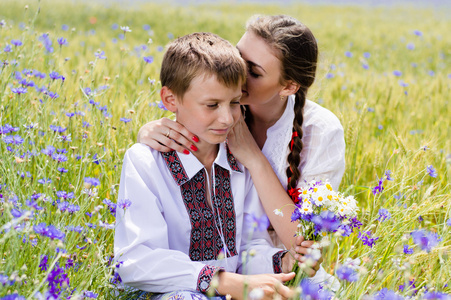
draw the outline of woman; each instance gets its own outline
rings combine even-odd
[[[310,180],[329,180],[334,189],[338,188],[344,172],[344,161],[345,145],[342,126],[336,116],[326,109],[306,99],[308,89],[314,81],[318,54],[316,41],[310,30],[303,24],[292,17],[282,16],[260,16],[252,18],[247,25],[245,33],[236,46],[248,65],[248,76],[241,100],[245,107],[245,117],[234,129],[228,137],[228,144],[233,155],[249,170],[265,210],[278,238],[288,250],[293,247],[297,253],[305,253],[306,249],[296,245],[293,234],[296,230],[296,224],[290,218],[293,207],[292,197],[296,197],[296,189]],[[182,126],[168,119],[164,118],[144,125],[139,132],[138,141],[163,152],[173,149],[186,154],[188,150],[196,151],[197,138]],[[274,210],[281,210],[282,213],[275,214]]]

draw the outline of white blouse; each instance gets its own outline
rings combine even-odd
[[[328,180],[331,184],[334,190],[337,191],[345,170],[345,144],[343,127],[338,119],[332,112],[307,99],[304,108],[304,118],[302,126],[303,134],[302,138],[303,146],[299,168],[301,176],[296,187],[300,187],[312,180]],[[284,188],[287,189],[287,179],[286,170],[288,166],[287,157],[290,152],[289,144],[290,144],[292,137],[295,98],[292,94],[288,99],[287,105],[283,114],[275,124],[267,130],[267,138],[262,151],[272,167]],[[313,282],[326,285],[334,291],[338,290],[339,286],[339,280],[328,274],[321,265],[319,270],[314,277],[310,278]],[[271,232],[273,244],[279,247],[283,247],[282,242],[274,232]]]
[[[259,220],[265,215],[249,173],[227,150],[225,144],[221,145],[210,175],[193,154],[186,155],[173,152],[163,154],[143,144],[136,144],[126,151],[123,163],[118,199],[117,216],[114,244],[115,260],[121,263],[118,272],[124,284],[146,291],[161,293],[179,290],[205,291],[209,289],[212,276],[219,268],[231,272],[254,274],[280,272],[280,259],[284,251],[273,246],[266,230],[251,232],[255,220]],[[255,249],[255,255],[248,257],[244,266],[241,259],[242,251]],[[124,210],[119,203],[126,199],[131,201],[131,206]],[[210,190],[212,202],[208,204],[205,199],[205,193]]]
[[[333,188],[337,191],[345,170],[345,144],[343,127],[338,119],[332,112],[307,99],[304,109],[304,118],[302,126],[303,134],[302,138],[303,144],[303,148],[300,154],[301,158],[299,169],[301,173],[301,177],[298,181],[298,187],[303,186],[305,181],[316,180],[329,180]],[[288,98],[288,102],[284,112],[280,119],[271,127],[267,131],[267,138],[263,148],[262,152],[268,160],[283,186],[286,190],[287,184],[286,170],[288,166],[287,157],[290,151],[289,146],[292,136],[294,113],[294,109],[295,100],[293,94]]]

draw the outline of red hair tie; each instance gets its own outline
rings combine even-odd
[[[290,151],[294,150],[293,149],[294,141],[294,137],[298,137],[298,135],[297,131],[294,131],[292,135],[292,138],[290,146]]]

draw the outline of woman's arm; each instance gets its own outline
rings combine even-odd
[[[233,129],[228,138],[228,144],[232,153],[249,171],[263,207],[270,221],[278,236],[288,250],[296,246],[294,235],[297,230],[297,222],[291,222],[291,214],[294,209],[293,202],[281,184],[277,176],[266,158],[259,148],[248,129],[242,118]],[[283,216],[277,215],[273,211],[281,209]]]
[[[138,143],[142,143],[147,145],[152,148],[161,152],[168,152],[172,149],[182,153],[189,154],[189,151],[198,151],[194,143],[199,141],[199,139],[182,125],[175,121],[173,121],[167,118],[161,118],[161,119],[149,122],[141,127],[138,133],[138,137],[137,139]]]

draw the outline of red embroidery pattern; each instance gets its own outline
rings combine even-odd
[[[198,277],[197,284],[197,291],[204,293],[205,293],[209,290],[211,281],[216,272],[217,272],[224,269],[218,267],[207,265],[205,265],[200,272]]]
[[[227,158],[229,165],[233,171],[242,172],[239,167],[236,159],[232,154],[227,145]]]
[[[230,184],[230,174],[228,170],[224,169],[215,164],[215,190],[212,201],[214,210],[207,204],[206,177],[206,172],[203,168],[189,180],[179,158],[174,151],[167,153],[162,153],[174,179],[180,186],[182,197],[190,219],[191,227],[189,256],[192,261],[199,261],[216,260],[224,247],[219,231],[222,231],[228,252],[227,255],[229,257],[237,255],[236,244],[236,223],[234,205]]]
[[[275,274],[282,273],[282,260],[281,260],[283,256],[286,252],[289,252],[286,250],[281,250],[273,255],[273,269]]]
[[[178,156],[176,151],[171,151],[166,153],[162,152],[161,153],[166,162],[168,167],[171,171],[171,173],[174,179],[177,183],[179,185],[183,184],[185,181],[189,179]]]

